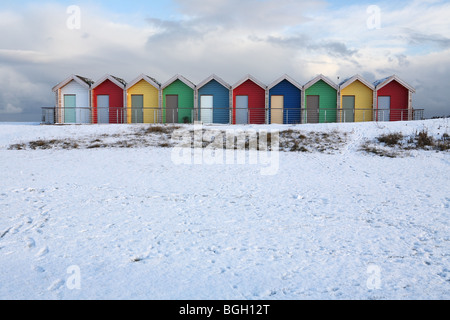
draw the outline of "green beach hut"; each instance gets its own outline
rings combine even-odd
[[[163,123],[191,123],[196,120],[194,105],[195,97],[195,86],[191,81],[180,75],[176,75],[165,83],[162,87],[163,103]]]
[[[303,115],[304,123],[328,123],[337,121],[337,113],[338,85],[323,75],[319,75],[307,83],[304,87]]]

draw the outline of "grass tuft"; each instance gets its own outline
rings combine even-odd
[[[396,133],[384,134],[378,137],[377,140],[381,143],[383,143],[388,146],[392,147],[400,144],[401,142],[404,138],[403,134],[399,132]]]

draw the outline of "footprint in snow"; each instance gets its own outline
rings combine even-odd
[[[30,248],[30,249],[35,247],[35,242],[33,238],[26,238],[25,241],[28,248]]]
[[[41,257],[47,254],[49,251],[47,246],[46,246],[42,248],[41,248],[35,256],[37,257]]]
[[[54,291],[60,288],[65,284],[64,280],[60,279],[56,280],[46,289],[49,291]]]
[[[45,271],[46,270],[42,267],[38,266],[34,266],[33,269],[33,271],[40,273],[44,273]]]

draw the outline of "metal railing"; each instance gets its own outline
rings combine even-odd
[[[191,124],[196,121],[200,121],[206,124],[295,124],[322,123],[346,123],[375,121],[379,122],[388,121],[411,121],[424,119],[424,109],[347,109],[327,108],[311,109],[289,108],[189,108],[168,109],[154,108],[90,108],[86,107],[76,108],[65,108],[43,107],[41,123],[46,124],[121,124],[125,123],[136,124],[148,124],[181,123]]]

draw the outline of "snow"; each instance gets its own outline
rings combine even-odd
[[[0,126],[0,299],[244,299],[248,300],[325,299],[450,299],[449,226],[450,200],[450,157],[448,152],[422,151],[414,150],[409,155],[391,159],[359,152],[360,143],[384,133],[401,131],[408,135],[425,128],[436,137],[449,132],[448,119],[415,122],[276,126],[239,126],[240,129],[295,129],[304,132],[329,132],[335,130],[348,133],[346,145],[332,154],[316,152],[279,152],[279,169],[275,175],[261,175],[262,164],[174,165],[172,148],[149,147],[58,150],[7,150],[9,145],[40,139],[91,139],[102,134],[122,136],[137,129],[131,125],[41,126],[22,124]],[[208,126],[209,129],[234,129],[236,126]]]

